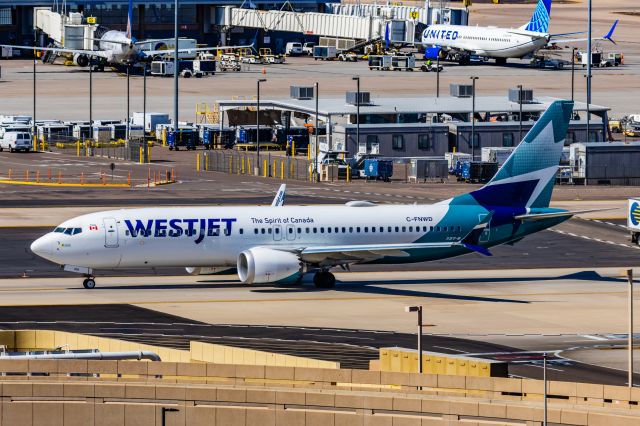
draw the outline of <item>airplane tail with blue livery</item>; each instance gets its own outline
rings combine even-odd
[[[536,8],[529,22],[521,27],[519,28],[528,31],[540,33],[548,33],[550,18],[551,6],[552,0],[539,0]]]

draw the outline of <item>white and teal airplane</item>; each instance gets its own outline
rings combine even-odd
[[[192,274],[205,274],[235,268],[242,284],[299,282],[305,273],[313,273],[316,287],[331,288],[336,283],[331,268],[370,263],[398,264],[447,258],[475,252],[490,256],[489,247],[518,241],[531,234],[559,224],[578,212],[548,208],[573,106],[571,101],[554,101],[489,183],[475,191],[430,205],[377,205],[364,201],[349,202],[345,205],[284,206],[284,187],[280,190],[271,206],[163,207],[112,210],[84,215],[68,220],[32,243],[31,250],[39,256],[64,266],[64,270],[85,274],[84,287],[95,287],[94,269],[110,268],[185,267]]]
[[[504,65],[508,58],[522,58],[532,54],[550,44],[579,42],[588,40],[585,38],[566,38],[570,35],[581,34],[585,32],[578,32],[558,34],[549,34],[549,28],[552,0],[539,0],[530,21],[518,28],[501,28],[493,26],[472,26],[439,24],[428,26],[422,33],[421,42],[423,46],[431,46],[438,47],[463,65],[469,64],[471,54],[495,59],[497,64]],[[607,34],[593,40],[608,40],[613,42],[612,37],[618,21],[616,20]]]

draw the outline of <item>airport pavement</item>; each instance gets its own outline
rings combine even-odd
[[[343,97],[345,91],[356,89],[351,78],[355,73],[362,77],[362,89],[372,91],[375,96],[413,96],[417,94],[434,95],[436,90],[435,73],[379,72],[368,70],[366,62],[349,63],[314,61],[310,58],[289,58],[284,65],[248,66],[240,73],[218,73],[210,78],[180,80],[180,120],[194,120],[195,104],[240,96],[250,97],[255,95],[255,80],[262,77],[268,80],[261,88],[263,98],[281,97],[288,92],[290,84],[309,85],[319,82],[322,96]],[[615,38],[618,44],[598,43],[606,51],[617,51],[625,53],[625,66],[621,68],[593,69],[593,103],[611,106],[615,117],[637,112],[637,97],[640,51],[637,41],[640,18],[618,13],[633,11],[633,4],[619,0],[607,0],[599,3],[594,9],[593,23],[594,35],[600,36],[606,33],[615,19],[620,19]],[[566,68],[562,71],[531,69],[526,60],[513,60],[508,67],[496,67],[493,63],[465,66],[445,63],[445,70],[441,75],[441,93],[447,93],[449,83],[463,83],[472,75],[481,77],[477,84],[478,94],[506,94],[507,89],[521,84],[534,90],[534,94],[571,98],[571,70]],[[88,119],[88,71],[72,67],[39,64],[37,78],[38,116],[43,118]],[[6,101],[0,107],[0,114],[32,114],[32,62],[28,60],[2,61],[3,97]],[[92,116],[106,119],[123,118],[126,114],[126,80],[115,73],[93,73],[94,104]],[[485,4],[472,6],[471,24],[517,27],[529,20],[534,5]],[[585,30],[586,14],[586,2],[564,2],[553,5],[550,33],[564,33]],[[147,80],[148,90],[147,102],[150,110],[171,112],[173,103],[165,78],[151,78]],[[142,110],[142,77],[131,77],[131,110]],[[585,100],[585,82],[582,67],[578,66],[576,73],[576,99]],[[569,59],[570,48],[551,52],[552,57]]]

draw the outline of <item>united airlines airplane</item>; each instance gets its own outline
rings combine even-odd
[[[336,281],[330,270],[335,267],[349,268],[351,264],[374,263],[397,264],[441,259],[472,253],[491,255],[489,247],[516,242],[529,235],[563,222],[578,212],[548,208],[573,107],[571,101],[554,101],[489,183],[477,190],[431,205],[377,205],[364,201],[352,201],[343,206],[284,206],[284,186],[278,193],[271,206],[249,206],[146,208],[114,210],[88,214],[68,220],[32,243],[31,250],[39,256],[61,265],[67,270],[85,275],[84,288],[95,287],[94,269],[109,268],[187,267],[188,272],[196,274],[211,273],[235,267],[242,284],[299,282],[306,273],[314,273],[314,284],[321,288],[332,288]]]
[[[555,34],[548,33],[552,0],[539,0],[536,8],[529,22],[518,28],[479,27],[455,25],[431,25],[423,31],[421,42],[424,46],[431,46],[440,47],[450,58],[458,61],[462,64],[468,64],[470,60],[470,55],[475,55],[494,58],[499,65],[505,64],[508,58],[522,58],[535,52],[551,43],[567,43],[587,40],[585,38],[569,39],[565,36],[584,33],[582,32]],[[612,41],[612,36],[618,21],[615,21],[611,29],[605,36],[596,38],[596,40],[607,40]]]

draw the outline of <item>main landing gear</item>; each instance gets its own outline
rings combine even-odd
[[[87,276],[83,281],[83,287],[86,289],[91,289],[95,288],[96,283],[95,282],[95,277],[91,276]]]
[[[313,280],[314,283],[317,288],[325,288],[323,289],[333,288],[335,285],[335,276],[331,273],[327,271],[319,271],[315,273]]]

